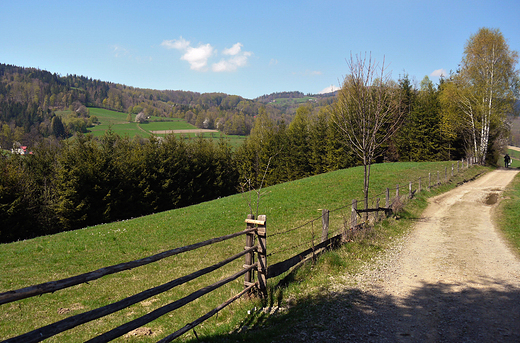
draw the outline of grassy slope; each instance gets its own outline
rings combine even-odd
[[[144,124],[139,124],[127,121],[127,114],[98,108],[90,108],[90,116],[97,116],[100,124],[88,129],[90,130],[88,131],[97,136],[101,136],[110,126],[113,131],[121,135],[127,134],[131,137],[137,135],[147,137],[151,135],[149,131],[162,130],[171,130],[192,129],[196,129],[196,127],[182,120],[177,118],[162,122],[151,122]],[[166,118],[153,117],[149,120],[163,120]],[[136,115],[131,115],[134,120]]]
[[[89,108],[91,116],[97,116],[100,124],[87,129],[95,136],[102,136],[109,127],[115,132],[122,136],[127,135],[130,137],[139,136],[147,138],[152,135],[151,131],[176,130],[187,130],[196,129],[198,128],[179,118],[150,117],[150,122],[139,124],[127,121],[127,114],[99,108]],[[244,136],[225,135],[220,133],[206,133],[202,136],[208,138],[219,138],[221,135],[230,140],[230,143],[234,146],[240,145],[245,138]],[[181,135],[188,137],[194,137],[198,134],[191,133]],[[163,134],[158,134],[155,136],[166,136]],[[135,114],[131,117],[135,120]],[[159,121],[161,120],[168,120],[166,121]]]
[[[510,156],[512,160],[511,167],[514,168],[520,168],[520,151],[515,150],[511,149],[508,149],[508,153]],[[499,165],[503,166],[503,159],[500,159],[499,161]]]
[[[145,257],[166,250],[245,229],[244,219],[249,210],[249,203],[256,208],[256,194],[241,194],[193,206],[126,221],[107,224],[9,244],[0,245],[0,292],[79,274],[106,266]],[[185,255],[170,258],[152,265],[125,272],[55,293],[0,306],[0,338],[11,337],[63,318],[107,304],[199,269],[242,249],[244,237],[207,247]],[[268,217],[268,235],[298,226],[320,215],[322,208],[334,209],[346,207],[331,214],[331,231],[339,229],[343,220],[350,212],[349,206],[352,198],[361,198],[362,168],[352,168],[263,189],[258,211]],[[192,291],[240,268],[243,262],[239,260],[222,270],[100,320],[87,324],[48,340],[53,342],[82,341],[132,319],[139,317]],[[147,325],[155,334],[150,337],[140,337],[133,341],[154,341],[182,326],[215,306],[242,288],[242,278],[171,315],[166,316]],[[421,175],[425,181],[429,172],[443,171],[447,163],[402,163],[373,165],[371,190],[378,193],[398,183],[405,190],[409,180],[415,180]],[[397,234],[404,229],[382,228],[375,238],[346,246],[337,254],[328,255],[331,261],[325,272],[337,273],[347,268],[355,268],[357,262],[384,248],[389,236]],[[299,248],[283,251],[286,247],[306,242],[319,231],[320,224],[316,223],[284,235],[275,236],[268,241],[268,252],[277,252],[268,258],[270,264],[280,261],[303,249]],[[242,301],[211,319],[198,329],[199,334],[226,333],[242,321],[246,310],[255,303]],[[311,278],[303,277],[297,282],[292,283],[284,295],[277,293],[279,305],[291,298],[306,297],[309,289],[320,289],[326,282],[326,273],[313,273]],[[426,206],[424,198],[413,206]],[[60,308],[71,310],[66,314],[60,314]],[[468,172],[474,175],[480,168],[474,168]],[[254,320],[260,323],[265,319],[261,316]],[[182,339],[190,339],[191,332]],[[279,280],[270,280],[272,285]]]

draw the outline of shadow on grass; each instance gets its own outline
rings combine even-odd
[[[205,342],[399,342],[520,342],[520,289],[502,281],[482,277],[472,283],[461,284],[455,283],[423,283],[410,294],[402,298],[387,294],[377,289],[367,292],[354,288],[321,296],[304,299],[288,308],[278,307],[283,297],[283,289],[276,290],[265,304],[265,308],[253,312],[232,332],[222,335],[209,336],[199,339]]]

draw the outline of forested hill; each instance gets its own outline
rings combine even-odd
[[[203,93],[175,90],[158,90],[135,88],[120,84],[97,80],[85,76],[71,75],[63,76],[44,70],[0,64],[0,145],[7,146],[15,139],[25,145],[30,145],[36,140],[53,134],[54,111],[66,109],[76,111],[79,120],[84,121],[85,125],[79,125],[64,128],[68,136],[79,130],[84,130],[90,124],[88,107],[99,107],[134,114],[144,111],[148,115],[182,118],[201,128],[217,129],[227,134],[247,135],[250,131],[255,117],[261,107],[265,108],[270,117],[275,121],[289,123],[294,115],[297,107],[306,100],[302,92],[289,92],[275,93],[252,100],[222,93]],[[315,95],[311,100],[312,106],[324,105],[330,101],[330,96]],[[281,105],[269,101],[279,97],[298,98],[305,100]]]

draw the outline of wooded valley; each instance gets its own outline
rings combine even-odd
[[[435,84],[427,77],[416,84],[405,73],[397,81],[375,78],[372,84],[358,86],[353,75],[345,78],[342,90],[336,94],[314,95],[292,92],[273,93],[252,100],[221,93],[202,94],[184,91],[140,89],[75,75],[62,76],[43,70],[0,64],[0,242],[7,242],[181,207],[216,198],[339,169],[376,162],[456,160],[468,156],[474,157],[482,164],[495,165],[501,153],[511,138],[510,129],[518,107],[517,96],[520,82],[515,67],[519,54],[510,51],[499,30],[481,29],[467,44],[461,70]],[[175,136],[143,138],[118,135],[109,128],[103,136],[95,137],[86,131],[98,122],[89,112],[93,107],[113,110],[127,114],[130,122],[134,116],[144,118],[152,117],[181,119],[200,128],[216,129],[223,133],[248,136],[237,148],[224,139],[210,139]],[[396,130],[373,149],[367,162],[355,151],[350,129],[338,115],[339,111],[354,109],[357,96],[362,93],[367,106],[375,104],[394,117],[398,124],[387,121],[371,134],[384,137],[389,130]],[[503,64],[491,64],[502,76],[501,82],[484,77],[480,64],[473,62],[486,39],[501,49]],[[374,98],[385,93],[384,102]]]

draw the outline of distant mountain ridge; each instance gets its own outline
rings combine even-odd
[[[252,99],[246,99],[237,95],[230,95],[223,93],[201,93],[178,90],[157,90],[132,87],[73,74],[64,76],[35,68],[28,68],[4,64],[0,64],[0,128],[6,126],[5,131],[11,132],[0,137],[0,145],[9,146],[15,140],[30,146],[34,141],[54,134],[53,120],[56,116],[55,111],[68,110],[77,114],[77,118],[72,118],[76,124],[64,123],[64,135],[69,136],[78,131],[84,130],[89,123],[88,107],[96,107],[136,114],[143,111],[148,115],[181,118],[200,128],[216,129],[227,134],[248,135],[253,125],[254,119],[262,106],[273,120],[289,123],[297,108],[306,102],[273,103],[273,100],[285,98],[292,99],[303,99],[308,96],[299,91],[287,92],[278,92]],[[330,101],[330,95],[312,95],[312,106],[326,106]],[[78,125],[78,121],[84,121],[85,125]]]

